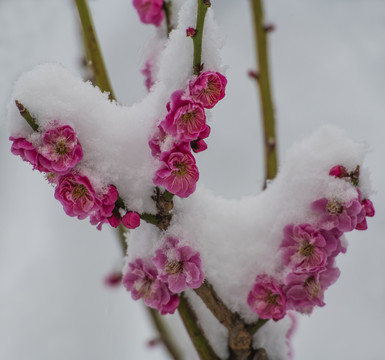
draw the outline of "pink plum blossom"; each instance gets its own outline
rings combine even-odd
[[[292,273],[287,276],[284,288],[287,300],[287,310],[295,310],[301,313],[310,314],[315,306],[323,307],[325,304],[323,300],[325,290],[337,280],[340,274],[339,268],[331,267],[323,270],[317,273],[304,274],[298,274]]]
[[[205,125],[207,126],[200,132],[198,137],[197,139],[192,141],[191,143],[191,147],[194,152],[197,153],[198,153],[207,149],[207,145],[205,141],[202,139],[206,139],[209,136],[211,129],[209,125]]]
[[[165,283],[158,279],[158,272],[154,265],[149,262],[146,262],[142,259],[139,258],[128,264],[128,270],[124,276],[122,282],[127,291],[130,291],[133,299],[136,300],[143,298],[146,305],[159,310],[161,314],[174,313],[179,304],[179,297],[171,292]]]
[[[327,246],[328,245],[324,237],[310,224],[303,224],[299,225],[289,224],[284,229],[284,238],[281,245],[282,253],[282,258],[283,264],[288,266],[296,273],[306,273],[319,271],[325,267],[328,255]]]
[[[346,168],[344,166],[340,165],[335,165],[337,166],[332,167],[329,172],[329,175],[333,176],[337,178],[341,178],[349,176],[349,175]]]
[[[133,211],[129,211],[123,216],[121,220],[123,225],[127,228],[129,229],[133,229],[137,228],[140,224],[140,217],[138,213]]]
[[[204,109],[200,103],[197,103],[190,99],[184,97],[184,90],[177,90],[171,96],[171,100],[167,107],[169,111],[164,120],[160,124],[166,133],[175,137],[179,140],[188,142],[197,139],[199,135],[206,127],[206,118]]]
[[[181,245],[178,239],[172,237],[168,237],[165,242],[164,246],[157,250],[155,256],[152,260],[159,272],[158,278],[168,284],[169,289],[173,292],[178,293],[184,291],[187,287],[192,288],[198,288],[202,285],[204,278],[204,274],[199,253],[187,245]]]
[[[362,200],[362,195],[361,191],[357,188],[358,194],[358,200],[360,201],[361,205],[361,210],[358,216],[357,217],[357,224],[355,228],[355,229],[360,230],[366,230],[367,228],[367,224],[366,217],[373,217],[375,214],[375,210],[373,204],[370,199],[366,199]]]
[[[361,205],[358,199],[353,199],[345,203],[333,198],[330,199],[324,198],[312,202],[311,208],[320,215],[318,226],[322,229],[326,230],[330,230],[336,228],[341,231],[344,232],[352,231],[356,226],[357,224],[357,217],[361,211]]]
[[[101,230],[103,224],[109,222],[108,218],[112,216],[116,201],[118,200],[118,192],[115,186],[110,185],[107,191],[99,197],[101,201],[101,205],[90,217],[90,221],[92,225],[98,224],[97,229]]]
[[[157,170],[153,179],[154,184],[158,186],[163,186],[171,193],[184,198],[192,194],[195,190],[197,182],[199,178],[199,173],[194,158],[191,154],[187,145],[183,145],[177,147],[170,151],[162,153],[160,159],[162,163],[161,169]]]
[[[279,283],[273,278],[266,274],[257,276],[255,285],[248,295],[247,302],[250,308],[253,312],[257,313],[260,318],[265,319],[272,319],[276,321],[282,319],[286,313],[286,297]]]
[[[76,134],[72,127],[66,125],[47,130],[44,134],[42,140],[42,144],[38,149],[39,155],[39,162],[50,172],[61,174],[67,174],[76,164],[80,162],[83,157],[83,151]]]
[[[120,225],[121,221],[121,216],[119,212],[114,210],[112,216],[108,217],[107,219],[109,223],[112,227],[116,228]]]
[[[152,69],[153,65],[151,60],[147,60],[145,63],[144,67],[141,71],[142,75],[146,76],[145,77],[145,84],[147,91],[150,91],[151,87],[153,86],[155,82],[152,73]]]
[[[73,174],[66,174],[68,175],[63,175],[58,178],[58,183],[55,190],[55,198],[61,202],[67,215],[72,216],[76,216],[80,219],[84,219],[93,212],[99,210],[101,203],[100,199],[97,196],[88,178],[84,176]]]
[[[28,141],[24,138],[20,138],[10,137],[9,140],[13,142],[11,149],[12,154],[20,156],[23,160],[32,164],[34,169],[36,169],[41,172],[49,172],[49,170],[42,165],[39,161],[39,155],[35,147]]]
[[[139,15],[141,21],[146,24],[152,24],[156,26],[160,25],[164,17],[163,4],[164,0],[133,0],[133,5],[136,9]]]
[[[159,158],[162,152],[162,147],[163,147],[165,143],[167,143],[167,147],[172,148],[183,144],[183,142],[179,141],[175,138],[165,132],[161,126],[158,126],[158,127],[156,131],[150,139],[148,143],[149,146],[151,150],[152,156],[155,157]]]
[[[190,95],[194,101],[201,103],[204,107],[210,109],[214,107],[225,95],[225,88],[227,83],[227,79],[222,75],[218,72],[207,71],[202,73],[196,78],[190,81],[189,85],[189,89]]]

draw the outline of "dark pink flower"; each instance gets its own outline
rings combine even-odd
[[[155,256],[152,260],[159,272],[158,278],[168,284],[169,289],[173,292],[178,293],[184,291],[187,287],[192,288],[198,288],[202,285],[204,278],[204,274],[199,253],[187,245],[181,245],[178,239],[172,237],[168,237],[165,242],[164,246],[157,250]]]
[[[161,126],[158,126],[158,129],[150,139],[148,143],[151,150],[152,156],[156,157],[160,157],[162,150],[162,146],[167,142],[168,146],[172,147],[176,147],[177,146],[182,145],[182,142],[177,140],[178,139],[174,138],[166,133]]]
[[[357,188],[358,194],[358,200],[360,201],[361,205],[361,210],[358,216],[357,224],[355,228],[355,229],[360,230],[366,230],[367,228],[367,224],[366,217],[373,217],[375,214],[375,210],[373,204],[370,199],[366,199],[362,200],[362,196],[361,191]]]
[[[335,165],[337,166],[332,167],[329,172],[329,175],[333,176],[337,178],[342,178],[348,176],[350,176],[349,175],[346,168],[344,166],[340,165]]]
[[[198,153],[207,149],[207,145],[205,141],[203,139],[207,138],[209,136],[211,129],[209,125],[206,125],[206,126],[199,134],[198,138],[195,140],[191,142],[191,146],[192,150],[196,153]]]
[[[161,313],[161,314],[174,313],[179,304],[179,297],[176,295],[171,293],[166,284],[159,280],[157,269],[150,263],[138,258],[135,261],[128,264],[128,271],[124,276],[122,282],[127,291],[130,291],[133,299],[136,300],[143,298],[146,305],[150,307],[158,309]]]
[[[153,179],[154,184],[158,186],[163,186],[171,193],[184,198],[192,194],[195,190],[197,182],[199,178],[199,173],[194,159],[189,150],[187,145],[183,145],[175,148],[170,151],[162,153],[160,159],[162,163],[161,169],[157,170]]]
[[[101,199],[101,206],[97,210],[97,211],[90,215],[90,221],[93,226],[94,225],[98,224],[97,229],[101,230],[103,224],[109,222],[108,218],[112,216],[116,201],[118,200],[118,192],[115,186],[111,185],[108,188],[107,192],[98,197]]]
[[[13,142],[11,149],[12,154],[20,156],[23,160],[28,162],[32,164],[34,169],[36,169],[41,172],[49,172],[49,170],[42,165],[39,161],[39,155],[37,151],[34,146],[30,142],[23,138],[10,137],[9,140]]]
[[[288,266],[296,273],[306,273],[319,271],[325,267],[328,255],[327,247],[327,243],[324,237],[309,224],[303,224],[299,225],[289,224],[284,229],[284,238],[281,245],[282,253],[282,258],[283,264]]]
[[[121,272],[113,272],[111,273],[105,277],[104,281],[105,285],[109,286],[110,287],[116,287],[120,285],[122,281],[122,276]]]
[[[326,268],[317,273],[303,274],[298,274],[292,273],[287,276],[284,288],[287,300],[287,309],[295,310],[301,313],[310,314],[315,306],[324,306],[325,304],[323,300],[325,290],[337,280],[340,274],[339,268],[334,267]]]
[[[129,229],[133,229],[137,228],[140,224],[140,217],[138,213],[133,211],[129,211],[123,216],[121,220],[123,225],[127,228]]]
[[[196,32],[196,29],[192,27],[188,27],[186,30],[186,35],[187,37],[191,37],[195,36]]]
[[[336,228],[341,231],[344,232],[352,231],[356,226],[357,224],[357,217],[361,211],[361,205],[358,199],[353,199],[345,203],[340,202],[336,199],[329,199],[323,198],[315,201],[311,204],[311,208],[315,211],[320,215],[318,226],[322,229],[326,230],[330,230]]]
[[[84,219],[93,212],[98,210],[100,208],[101,202],[97,196],[88,178],[84,176],[73,174],[66,174],[68,175],[63,175],[58,178],[58,184],[55,190],[55,198],[61,202],[67,215],[72,216],[76,216],[80,219]]]
[[[114,211],[112,215],[113,216],[108,217],[107,219],[109,223],[112,227],[116,228],[120,225],[121,221],[121,216],[119,212],[120,211]]]
[[[156,26],[160,25],[164,17],[164,13],[162,8],[164,0],[133,0],[133,5],[136,9],[139,15],[141,21],[146,24],[152,24]]]
[[[168,106],[169,111],[164,120],[160,124],[166,133],[171,135],[181,141],[188,141],[196,140],[201,132],[205,129],[206,123],[206,118],[204,110],[201,104],[195,102],[190,99],[184,97],[184,90],[177,90],[171,96],[171,100]]]
[[[202,73],[196,78],[190,81],[189,85],[189,89],[190,95],[194,101],[201,103],[204,107],[209,109],[214,107],[225,95],[225,88],[227,83],[227,79],[222,75],[218,72],[207,71]]]
[[[38,147],[39,157],[39,162],[50,172],[61,174],[67,174],[76,164],[80,162],[83,157],[83,151],[76,134],[72,127],[66,125],[47,130],[44,134],[42,140],[42,146]]]
[[[255,285],[248,295],[247,302],[250,308],[253,312],[257,313],[260,318],[265,319],[272,319],[276,321],[282,319],[286,313],[286,297],[281,287],[275,279],[270,276],[265,274],[257,276]]]

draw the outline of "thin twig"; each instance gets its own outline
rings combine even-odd
[[[27,108],[25,108],[23,104],[22,104],[17,100],[15,100],[15,103],[21,115],[27,122],[30,126],[35,132],[39,131],[39,127],[37,123],[35,118],[31,115]]]
[[[157,310],[149,307],[147,307],[147,310],[155,328],[156,328],[161,338],[162,342],[171,356],[175,360],[182,360],[182,357],[180,351],[175,344],[165,323],[161,316]]]
[[[201,63],[202,51],[202,44],[204,25],[205,17],[208,7],[211,7],[210,1],[206,0],[197,0],[198,4],[197,14],[196,31],[195,35],[192,37],[193,41],[194,48],[193,63],[193,72],[195,75],[199,75],[203,67]]]
[[[270,85],[269,74],[268,49],[267,38],[267,33],[264,22],[264,18],[262,0],[250,0],[251,2],[252,15],[254,27],[256,46],[256,54],[258,66],[258,75],[257,79],[259,86],[259,90],[263,122],[264,142],[265,164],[265,186],[266,188],[267,180],[273,179],[276,175],[278,162],[277,157],[277,142],[275,128],[275,117]]]
[[[102,91],[109,92],[109,97],[111,100],[115,99],[104,62],[103,58],[97,38],[93,23],[88,6],[86,0],[75,0],[79,15],[83,31],[86,48],[86,52],[87,56],[91,62],[91,66],[94,74],[95,83]]]

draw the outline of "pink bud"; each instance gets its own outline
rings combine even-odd
[[[125,227],[129,229],[133,229],[137,228],[140,224],[140,217],[138,213],[137,212],[129,211],[131,212],[127,212],[122,218],[122,223]]]
[[[188,37],[192,37],[196,35],[196,29],[192,27],[190,27],[186,29],[186,36]]]
[[[110,287],[115,287],[121,284],[122,278],[122,274],[119,272],[112,272],[114,273],[110,273],[104,280],[105,285],[109,286]]]
[[[333,176],[337,178],[342,178],[348,176],[348,175],[347,171],[345,167],[341,165],[337,165],[333,167],[332,167],[329,172],[329,175]]]

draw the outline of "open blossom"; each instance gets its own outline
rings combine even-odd
[[[302,313],[310,314],[315,306],[323,307],[325,304],[323,300],[325,290],[337,280],[340,274],[339,268],[331,267],[323,270],[317,273],[304,274],[298,274],[292,273],[287,276],[286,281],[286,285],[283,287],[286,294],[287,304],[287,310],[295,310]]]
[[[171,135],[182,141],[188,141],[196,140],[201,132],[205,129],[206,123],[206,118],[204,109],[200,103],[197,103],[190,99],[184,97],[184,90],[176,90],[171,96],[171,101],[167,106],[169,111],[164,120],[160,124],[166,133]]]
[[[179,304],[179,297],[176,295],[171,293],[167,285],[158,279],[158,273],[154,265],[139,258],[128,264],[128,271],[124,276],[122,282],[125,288],[131,292],[131,296],[135,300],[142,298],[147,306],[158,309],[161,313],[161,314],[174,313]]]
[[[33,144],[28,141],[24,138],[20,138],[10,137],[9,140],[13,142],[11,149],[12,154],[20,156],[23,160],[31,163],[34,169],[36,169],[41,172],[49,172],[39,161],[39,155],[36,149]]]
[[[194,101],[201,103],[204,107],[209,109],[214,107],[225,95],[225,88],[227,83],[227,79],[222,75],[218,72],[207,71],[202,73],[196,78],[190,81],[189,85],[189,89],[190,95]]]
[[[257,276],[255,285],[248,295],[247,302],[251,310],[258,314],[261,319],[272,319],[276,321],[282,319],[286,313],[286,297],[281,287],[275,279],[270,276],[265,274]]]
[[[163,186],[171,193],[183,198],[189,196],[195,191],[197,182],[199,178],[199,173],[194,158],[191,154],[187,145],[184,145],[177,147],[170,151],[162,153],[160,159],[162,161],[162,165],[160,169],[156,171],[153,181],[156,186]]]
[[[141,21],[146,24],[152,24],[156,26],[160,25],[164,17],[164,13],[162,8],[164,0],[133,0],[133,5],[136,9],[139,15]]]
[[[58,183],[55,190],[55,198],[61,202],[67,215],[72,216],[76,216],[80,219],[84,219],[90,214],[100,208],[101,202],[97,196],[88,178],[84,176],[73,174],[66,174],[68,175],[63,175],[58,178]]]
[[[328,245],[324,237],[309,224],[304,224],[298,225],[290,224],[284,228],[284,238],[281,245],[282,253],[282,258],[283,264],[288,266],[296,273],[306,273],[318,271],[325,267],[328,255]],[[330,244],[333,250],[336,248],[336,244]]]
[[[61,174],[68,173],[76,164],[80,162],[83,157],[83,151],[76,134],[72,127],[66,125],[47,130],[44,134],[42,140],[42,144],[38,150],[40,155],[39,158],[39,162],[50,172]]]
[[[313,202],[310,207],[315,211],[320,214],[320,217],[318,225],[321,229],[328,230],[335,228],[343,232],[352,231],[356,227],[357,223],[357,217],[361,211],[361,205],[358,199],[353,199],[349,201],[344,203],[336,199],[331,199],[323,198]]]
[[[203,282],[204,278],[204,274],[201,263],[200,254],[188,245],[180,245],[179,240],[172,237],[168,237],[163,247],[157,250],[155,256],[152,260],[158,269],[159,273],[158,278],[167,283],[170,290],[176,293],[184,291],[187,287],[192,288],[199,288]]]
[[[108,222],[108,218],[112,216],[116,201],[118,200],[118,192],[115,186],[111,185],[108,188],[107,192],[100,196],[101,204],[99,208],[90,216],[90,221],[92,225],[98,224],[97,229],[101,230],[103,224]]]

